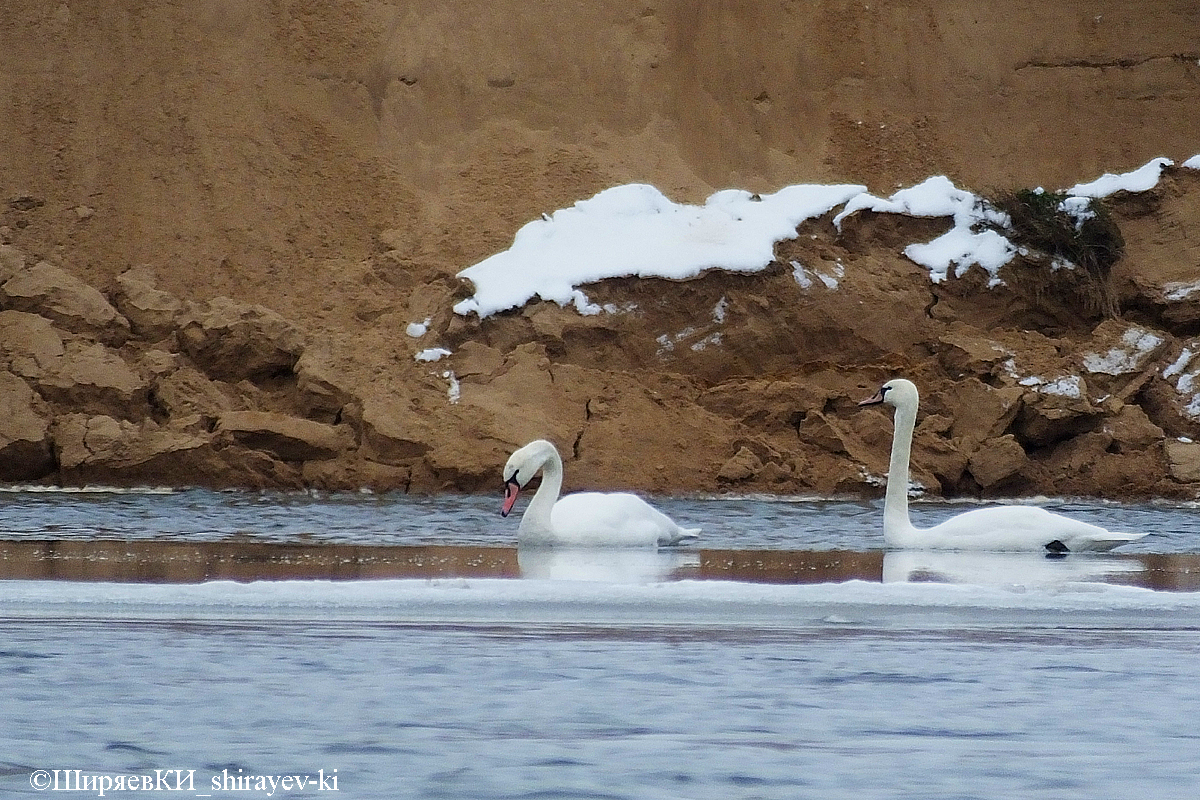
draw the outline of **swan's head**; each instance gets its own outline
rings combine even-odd
[[[876,394],[871,397],[860,402],[858,406],[863,406],[879,404],[886,404],[896,407],[916,407],[919,401],[919,394],[917,388],[911,381],[902,378],[891,380],[884,384]]]
[[[521,490],[557,451],[553,444],[545,440],[535,440],[514,452],[507,461],[502,474],[504,482],[504,497],[501,514],[506,517],[511,511]]]

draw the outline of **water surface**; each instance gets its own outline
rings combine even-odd
[[[197,541],[220,541],[243,537],[260,542],[368,544],[510,546],[516,544],[517,514],[505,520],[499,516],[500,496],[460,496],[415,497],[397,494],[174,491],[91,491],[13,491],[0,493],[0,539],[96,539]],[[710,549],[882,550],[882,501],[837,501],[771,497],[751,498],[734,496],[706,498],[657,498],[652,502],[685,526],[703,528],[699,545]],[[1200,553],[1200,516],[1195,504],[1129,504],[1046,501],[1047,508],[1113,529],[1152,533],[1152,537],[1122,548],[1123,553]],[[932,502],[912,504],[913,523],[925,526],[976,504]]]
[[[0,494],[0,797],[96,797],[96,792],[35,792],[36,770],[75,769],[102,777],[179,769],[192,776],[191,791],[135,794],[160,797],[547,798],[1043,798],[1188,800],[1198,795],[1200,691],[1200,533],[1189,505],[1054,505],[1106,526],[1155,534],[1110,555],[1071,555],[891,552],[882,549],[879,503],[714,498],[659,501],[679,521],[705,528],[698,546],[658,551],[528,551],[515,548],[516,520],[497,517],[497,498],[215,493],[14,493]],[[221,777],[312,775],[338,776],[337,792],[308,789],[286,793],[220,788]],[[914,508],[924,525],[958,509],[932,504]]]
[[[654,501],[684,524],[703,526],[698,544],[657,551],[516,550],[517,520],[499,518],[497,498],[476,496],[418,497],[345,493],[93,492],[19,492],[0,494],[0,578],[158,582],[195,582],[208,580],[355,579],[481,577],[611,581],[710,579],[760,582],[805,583],[851,580],[901,580],[996,584],[1091,580],[1189,592],[1200,588],[1200,517],[1190,505],[1054,504],[1052,508],[1111,528],[1153,533],[1145,539],[1105,555],[1075,554],[1059,560],[1039,554],[884,553],[879,502],[820,501],[779,498],[662,499]],[[962,508],[942,503],[915,506],[916,523],[927,524]]]

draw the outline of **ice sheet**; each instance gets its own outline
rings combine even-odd
[[[553,580],[453,579],[437,580],[223,582],[183,585],[106,584],[9,580],[0,586],[0,618],[57,620],[76,619],[262,621],[347,621],[460,624],[573,624],[639,626],[793,627],[835,623],[884,627],[1057,626],[1168,628],[1200,625],[1200,593],[1167,593],[1138,588],[1082,582],[1047,586],[1027,585],[985,586],[926,583],[874,583],[854,580],[841,583],[797,585],[748,584],[730,581],[684,581],[661,583],[621,584]]]

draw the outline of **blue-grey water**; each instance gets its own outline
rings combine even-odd
[[[1054,508],[1112,527],[1154,534],[1107,557],[883,553],[879,503],[713,498],[655,501],[682,522],[704,526],[701,542],[689,549],[630,555],[519,553],[514,548],[517,521],[497,516],[498,498],[222,493],[10,493],[0,494],[0,688],[0,797],[100,797],[104,797],[523,798],[1195,798],[1200,792],[1200,526],[1191,505],[1054,504]],[[334,570],[337,561],[360,571],[299,581],[305,569]],[[957,509],[922,503],[913,514],[924,523]],[[162,791],[127,788],[148,775]],[[48,563],[58,581],[37,579]]]
[[[264,542],[323,543],[385,545],[455,545],[510,546],[516,544],[517,513],[506,520],[499,517],[500,495],[412,497],[392,494],[174,491],[88,491],[0,491],[0,540],[41,539],[103,539],[189,541],[219,541],[242,537]],[[654,504],[686,526],[702,526],[701,547],[719,549],[877,550],[882,549],[881,502],[732,496],[704,498],[655,498]],[[1120,551],[1132,553],[1200,553],[1200,504],[1140,504],[1046,501],[1045,507],[1114,529],[1154,534]],[[929,502],[912,505],[913,523],[924,526],[974,505],[965,503]]]

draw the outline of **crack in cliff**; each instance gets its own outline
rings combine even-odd
[[[1169,61],[1182,63],[1191,62],[1195,64],[1200,64],[1200,50],[1187,53],[1178,53],[1166,55],[1153,55],[1138,57],[1128,57],[1105,60],[1075,59],[1056,61],[1028,61],[1020,63],[1013,70],[1019,72],[1026,69],[1105,69],[1116,68],[1127,69],[1136,68],[1156,61]]]

